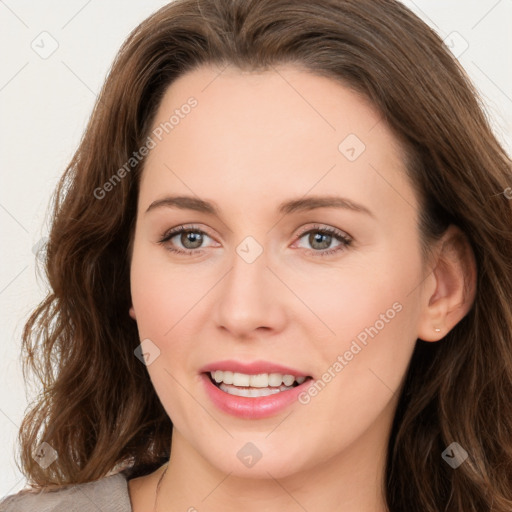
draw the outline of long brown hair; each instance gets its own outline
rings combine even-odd
[[[133,31],[120,50],[103,87],[79,147],[61,179],[53,199],[52,224],[44,265],[51,291],[26,322],[23,334],[24,375],[29,369],[44,387],[22,422],[19,435],[22,470],[33,487],[84,483],[126,467],[131,477],[147,474],[168,460],[172,425],[154,390],[144,365],[133,354],[140,341],[136,325],[130,318],[130,259],[142,158],[127,170],[126,163],[147,139],[153,118],[166,89],[177,77],[202,64],[234,65],[242,69],[265,70],[282,63],[291,63],[349,86],[371,100],[407,151],[408,174],[421,202],[420,221],[424,248],[440,236],[450,223],[462,228],[475,253],[478,275],[476,299],[469,313],[438,343],[417,342],[400,396],[388,448],[385,489],[388,508],[393,511],[503,512],[512,510],[512,208],[506,192],[512,184],[510,160],[492,133],[474,87],[435,32],[396,0],[177,0],[156,12]],[[442,453],[454,440],[468,452],[468,459],[455,470],[442,460]],[[33,450],[43,440],[58,452],[58,458],[45,470],[33,459]],[[110,181],[124,167],[123,180]]]

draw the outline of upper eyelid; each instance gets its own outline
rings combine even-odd
[[[301,229],[297,235],[299,238],[311,231],[327,231],[337,233],[339,234],[339,236],[351,239],[354,238],[350,234],[345,231],[335,227],[327,225],[319,225],[318,223],[314,223],[314,225]]]
[[[181,224],[168,230],[166,230],[162,236],[162,238],[166,238],[173,237],[179,234],[183,231],[194,231],[203,233],[215,240],[215,237],[210,234],[207,230],[194,225]]]

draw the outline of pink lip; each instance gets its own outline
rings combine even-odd
[[[208,374],[203,373],[201,376],[207,394],[214,404],[222,411],[233,416],[245,419],[259,419],[269,417],[277,414],[289,406],[298,399],[298,395],[306,389],[313,381],[313,379],[308,379],[300,385],[289,390],[268,396],[258,397],[242,397],[229,394],[223,391],[213,384]]]
[[[274,416],[289,406],[298,399],[298,395],[313,383],[313,379],[308,379],[301,384],[289,390],[263,397],[242,397],[228,394],[217,387],[210,378],[209,371],[222,370],[242,373],[253,375],[264,373],[277,373],[293,375],[297,377],[309,375],[291,368],[269,362],[257,361],[249,364],[232,361],[220,361],[201,368],[201,378],[207,394],[213,403],[223,412],[244,419],[259,419]]]
[[[229,371],[247,374],[250,375],[277,373],[284,375],[292,375],[296,377],[307,377],[308,375],[298,370],[281,365],[272,363],[267,361],[256,361],[249,363],[244,363],[231,360],[225,360],[212,363],[205,366],[198,370],[202,373],[212,372],[216,370]]]

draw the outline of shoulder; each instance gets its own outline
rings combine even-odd
[[[112,512],[132,512],[126,476],[121,472],[95,481],[65,487],[60,489],[33,491],[23,490],[15,494],[6,496],[0,503],[0,512],[96,512],[100,510],[108,510]]]

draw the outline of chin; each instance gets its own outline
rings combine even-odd
[[[269,433],[261,434],[259,441],[257,436],[253,436],[254,441],[246,440],[247,436],[242,440],[234,440],[220,452],[203,454],[206,459],[222,473],[229,474],[234,477],[259,479],[278,478],[285,478],[308,469],[308,465],[313,466],[319,461],[312,461],[308,462],[303,445],[286,447],[283,443],[274,443],[264,439]]]

